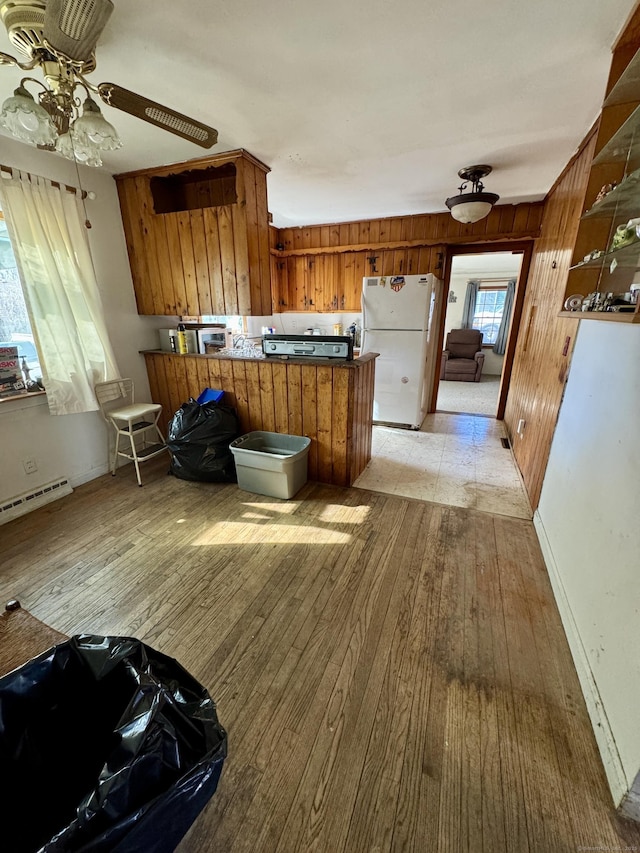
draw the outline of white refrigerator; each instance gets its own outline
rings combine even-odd
[[[435,369],[433,347],[435,333],[432,329],[437,300],[442,291],[441,282],[431,274],[420,275],[364,277],[363,281],[362,300],[362,328],[361,353],[378,352],[380,357],[376,360],[373,421],[419,429],[428,410]]]

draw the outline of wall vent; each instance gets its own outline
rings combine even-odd
[[[0,501],[0,525],[66,495],[71,494],[73,490],[67,478],[59,480],[40,486],[32,492],[23,494],[9,499]]]

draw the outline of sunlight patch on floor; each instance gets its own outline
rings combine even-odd
[[[275,523],[269,522],[265,523],[253,521],[239,522],[224,521],[215,523],[212,527],[193,541],[192,546],[204,546],[228,544],[246,545],[248,533],[246,528],[251,527],[251,544],[287,544],[291,543],[315,545],[338,544],[348,544],[352,538],[351,534],[317,526],[304,524],[296,525],[279,522]]]

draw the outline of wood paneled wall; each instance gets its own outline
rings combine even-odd
[[[163,315],[240,314],[267,315],[271,313],[271,277],[266,175],[268,168],[244,151],[241,149],[188,162],[115,176],[139,314]],[[151,188],[153,178],[185,175],[185,181],[194,170],[233,163],[235,169],[234,204],[156,213]],[[177,209],[184,202],[185,192],[176,195]],[[206,201],[206,197],[189,187],[191,193]]]
[[[311,439],[308,468],[309,479],[341,486],[350,486],[364,469],[371,457],[371,445],[375,356],[367,356],[345,365],[325,363],[214,358],[153,353],[144,353],[153,401],[163,405],[162,427],[164,432],[173,413],[190,397],[196,398],[205,387],[225,390],[224,402],[237,410],[242,434],[255,430],[307,436]]]
[[[361,279],[366,275],[396,275],[431,272],[442,278],[446,246],[533,238],[538,237],[544,204],[540,202],[515,205],[498,205],[485,219],[470,225],[459,223],[448,213],[430,214],[359,221],[347,223],[278,229],[272,243],[282,248],[274,251],[274,311],[313,311],[360,310]]]
[[[532,507],[537,507],[554,431],[559,411],[579,320],[557,317],[561,308],[587,186],[596,137],[593,131],[575,158],[570,162],[546,200],[540,239],[536,242],[525,298],[522,319],[505,413],[505,421],[518,465],[521,471]],[[520,436],[516,431],[521,418],[525,421],[524,430]]]

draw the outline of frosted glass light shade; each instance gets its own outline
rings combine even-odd
[[[120,148],[122,144],[116,130],[103,116],[99,108],[91,98],[87,98],[84,103],[83,110],[83,115],[76,119],[71,128],[74,144],[86,149],[113,150]]]
[[[100,156],[100,151],[94,145],[88,146],[84,145],[73,138],[71,133],[68,132],[59,136],[56,141],[56,149],[60,154],[68,159],[76,161],[85,165],[97,167],[102,166],[102,160]]]
[[[446,204],[450,211],[453,218],[460,222],[467,224],[474,223],[486,217],[490,212],[493,206],[500,197],[493,193],[478,192],[472,193],[465,193],[446,199]]]
[[[452,217],[458,221],[464,223],[474,223],[482,219],[488,215],[492,208],[492,204],[488,202],[476,201],[472,202],[462,202],[452,207],[451,212]]]
[[[56,139],[56,130],[49,115],[43,107],[34,100],[32,95],[21,85],[14,91],[14,95],[5,100],[0,113],[0,124],[8,129],[17,138],[32,145],[52,145]]]

